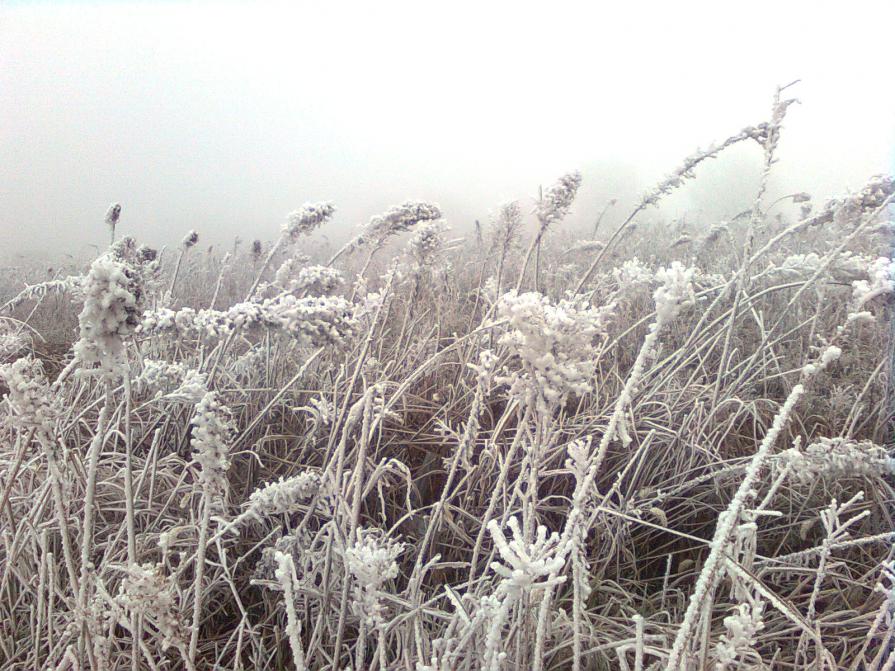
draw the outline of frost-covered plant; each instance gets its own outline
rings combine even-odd
[[[230,409],[220,403],[215,392],[209,391],[196,406],[191,423],[193,434],[191,441],[195,462],[200,466],[198,480],[202,487],[202,512],[199,524],[198,545],[195,557],[193,618],[188,655],[189,666],[194,667],[197,650],[203,600],[203,582],[208,531],[212,505],[227,489],[226,473],[230,465],[228,456],[231,436],[234,429]]]
[[[105,222],[110,230],[111,240],[114,244],[115,232],[121,213],[121,205],[118,203],[112,203],[108,209],[105,216]]]
[[[315,433],[324,427],[331,425],[335,415],[335,409],[329,400],[322,396],[309,399],[308,405],[299,407],[292,409],[296,412],[304,412],[308,413],[314,426],[313,431]]]
[[[580,172],[574,171],[564,175],[554,184],[545,190],[537,205],[536,214],[543,229],[546,227],[565,218],[569,211],[582,182],[582,178]]]
[[[636,257],[633,257],[623,263],[620,267],[613,269],[612,273],[618,285],[620,294],[626,292],[641,286],[648,286],[655,280],[655,272],[647,266]]]
[[[161,360],[145,359],[143,363],[143,370],[133,382],[135,391],[152,394],[156,398],[164,397],[168,399],[194,404],[198,403],[208,390],[206,375],[181,363],[175,362],[171,363]]]
[[[51,391],[41,362],[27,355],[9,364],[0,365],[0,377],[6,384],[9,390],[5,398],[12,413],[16,418],[21,428],[33,428],[44,436],[52,434],[61,411],[61,403],[57,396]]]
[[[872,260],[864,256],[848,252],[844,252],[837,255],[827,267],[829,271],[837,280],[851,282],[868,274],[868,267],[872,265]],[[823,266],[829,260],[814,252],[789,255],[773,268],[773,272],[786,275],[801,276],[810,276]]]
[[[509,541],[497,521],[492,519],[487,526],[497,550],[503,562],[491,562],[491,568],[501,579],[494,594],[482,599],[481,607],[485,614],[487,623],[483,669],[496,671],[507,654],[502,651],[502,633],[505,622],[513,605],[525,594],[535,589],[549,589],[564,582],[565,578],[557,575],[565,562],[561,549],[560,537],[554,533],[549,535],[546,527],[539,525],[533,542],[527,542],[517,519],[512,517],[506,522],[513,537]]]
[[[67,294],[72,302],[82,302],[84,298],[83,290],[84,276],[77,275],[47,281],[27,286],[12,299],[2,306],[1,310],[11,311],[27,301],[40,299],[53,294]]]
[[[390,237],[410,230],[421,223],[436,220],[442,218],[442,212],[438,205],[424,201],[409,200],[388,210],[383,214],[372,217],[360,233],[351,240],[342,250],[347,250],[370,246],[376,249],[380,248]]]
[[[344,552],[345,566],[354,582],[352,609],[370,628],[384,625],[381,597],[382,590],[387,582],[398,577],[399,571],[396,559],[404,551],[404,544],[385,537],[379,530],[362,528],[356,529],[356,534]]]
[[[208,391],[196,406],[191,423],[193,429],[191,443],[196,463],[200,466],[199,481],[211,495],[219,495],[226,490],[226,473],[230,465],[228,456],[230,439],[234,429],[230,410],[219,401],[216,392]]]
[[[868,441],[858,441],[841,437],[827,438],[823,437],[810,444],[803,452],[797,447],[789,448],[778,455],[778,469],[788,465],[790,477],[804,484],[814,483],[820,476],[835,479],[850,477],[878,477],[885,474],[895,474],[895,458],[890,457],[885,448]]]
[[[517,201],[511,201],[501,205],[496,216],[494,216],[491,229],[492,249],[499,250],[503,258],[517,239],[522,222],[522,214],[521,209]]]
[[[326,201],[314,203],[306,203],[288,215],[287,220],[283,227],[283,233],[293,239],[309,234],[332,218],[335,212],[335,207],[333,203]]]
[[[163,309],[145,313],[140,328],[140,333],[148,336],[159,336],[163,335],[208,341],[224,338],[232,333],[264,328],[281,330],[295,338],[303,345],[339,344],[354,330],[353,307],[345,298],[336,296],[309,297],[299,298],[290,294],[283,294],[259,303],[251,302],[238,303],[226,310],[219,310],[183,308],[177,311]]]
[[[583,239],[576,241],[568,251],[568,253],[590,253],[602,251],[605,247],[605,243],[597,240],[586,240]]]
[[[688,268],[676,261],[667,268],[660,268],[656,273],[656,279],[661,283],[654,293],[654,298],[656,307],[657,323],[663,324],[673,320],[677,316],[684,305],[694,303],[695,299],[692,281],[696,272],[695,268]]]
[[[725,559],[732,536],[739,524],[746,502],[756,495],[755,484],[773,446],[793,412],[796,404],[805,392],[804,384],[796,384],[775,416],[772,425],[765,435],[748,465],[745,475],[728,507],[720,514],[707,558],[697,580],[682,622],[670,651],[667,667],[670,671],[678,671],[684,663],[696,623],[703,609],[707,607],[706,600],[713,591],[721,577],[725,567]]]
[[[290,555],[276,551],[274,557],[277,564],[275,576],[283,591],[283,598],[287,614],[287,623],[286,632],[292,652],[296,671],[306,671],[304,652],[300,637],[301,622],[296,612],[294,600],[294,588],[297,581],[294,563]]]
[[[411,261],[411,272],[416,276],[434,267],[445,245],[444,234],[446,226],[442,220],[432,220],[420,225],[408,243],[407,253]]]
[[[366,641],[368,630],[372,629],[377,633],[379,640],[379,661],[381,668],[386,668],[384,637],[385,633],[384,607],[382,603],[382,594],[386,583],[398,577],[399,571],[396,559],[404,551],[404,545],[384,536],[379,530],[358,527],[349,545],[345,548],[343,557],[346,570],[351,579],[352,589],[351,610],[360,620],[356,657],[361,665],[365,663]]]
[[[731,668],[743,668],[736,665],[738,660],[749,663],[761,663],[761,659],[755,649],[759,632],[764,628],[763,613],[763,603],[757,600],[749,602],[743,602],[736,605],[734,613],[724,618],[725,633],[721,635],[720,639],[715,648],[716,660],[715,671],[725,671]]]
[[[75,357],[85,369],[97,366],[105,373],[120,373],[125,363],[125,350],[124,339],[133,333],[138,326],[143,307],[144,293],[143,283],[147,272],[155,272],[155,257],[147,260],[134,245],[131,239],[125,238],[93,263],[82,286],[85,298],[83,308],[79,316],[80,338],[74,346]]]
[[[287,285],[287,289],[293,293],[316,295],[330,295],[344,283],[344,278],[339,270],[325,266],[311,265],[300,269],[296,278]]]
[[[287,479],[280,479],[262,486],[255,490],[250,496],[245,511],[240,515],[261,520],[270,515],[292,513],[299,509],[300,505],[319,491],[321,480],[319,474],[309,471],[305,471]]]
[[[606,325],[615,305],[592,308],[586,300],[571,297],[554,304],[545,296],[536,292],[518,293],[514,290],[502,295],[497,307],[497,318],[507,322],[499,342],[509,348],[521,365],[521,369],[496,380],[510,385],[512,394],[546,412],[560,404],[571,394],[584,394],[590,392],[597,350],[594,341],[606,332]]]
[[[125,611],[136,614],[149,621],[156,629],[161,637],[161,644],[163,651],[173,644],[180,649],[186,646],[186,626],[181,616],[176,596],[176,582],[172,576],[165,576],[159,564],[133,564],[128,567],[126,576],[120,585],[116,601]]]
[[[197,244],[199,238],[198,233],[194,230],[190,230],[184,237],[181,242],[182,247],[185,249],[191,248]]]
[[[298,274],[306,263],[310,262],[310,257],[303,255],[297,255],[286,258],[275,273],[274,282],[276,286],[285,289],[290,289]]]
[[[879,296],[895,293],[895,260],[887,257],[880,257],[870,262],[867,268],[868,280],[856,280],[852,282],[852,302],[851,307],[853,312],[859,312],[865,304]]]

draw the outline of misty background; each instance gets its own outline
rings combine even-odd
[[[739,7],[717,2],[543,3],[453,2],[200,3],[194,2],[98,3],[6,2],[0,6],[0,223],[3,254],[86,254],[109,238],[102,220],[110,202],[123,204],[120,232],[155,245],[177,243],[188,229],[198,230],[201,244],[275,238],[286,214],[306,201],[333,200],[339,210],[334,223],[320,233],[338,245],[371,216],[410,197],[439,202],[452,229],[461,235],[505,200],[520,199],[526,209],[539,189],[569,170],[580,169],[585,180],[567,227],[589,228],[608,198],[620,199],[606,221],[618,221],[640,195],[695,150],[767,119],[775,86],[802,79],[791,91],[802,102],[788,111],[769,199],[795,191],[810,191],[817,201],[861,186],[871,174],[895,170],[895,90],[891,85],[890,44],[895,2],[748,2]],[[696,171],[698,177],[665,203],[662,217],[711,221],[748,208],[759,176],[761,149],[750,141]]]

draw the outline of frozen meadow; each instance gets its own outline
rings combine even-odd
[[[567,222],[583,178],[572,171],[531,199],[496,206],[492,219],[461,238],[433,202],[407,201],[373,217],[339,249],[318,240],[339,204],[310,202],[287,216],[278,239],[206,250],[199,230],[161,253],[115,233],[128,208],[114,204],[105,216],[111,245],[87,266],[3,277],[0,329],[0,663],[3,669],[182,669],[527,670],[722,671],[776,669],[879,671],[895,669],[893,317],[895,313],[891,176],[869,176],[864,188],[830,199],[797,192],[773,204],[765,195],[788,105],[782,89],[766,120],[692,155],[618,218],[574,231]],[[712,165],[710,159],[741,143],[764,156],[760,186],[749,211],[731,220],[683,228],[650,219],[655,205]]]

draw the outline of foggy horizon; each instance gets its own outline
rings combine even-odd
[[[731,16],[707,3],[690,3],[685,14],[649,2],[630,9],[581,8],[567,3],[548,13],[529,6],[460,4],[446,9],[404,2],[377,7],[347,3],[328,5],[165,3],[15,3],[0,9],[0,151],[0,222],[8,253],[82,254],[107,241],[102,217],[111,202],[122,203],[121,232],[153,245],[174,244],[192,228],[205,244],[275,238],[286,214],[307,201],[332,200],[338,209],[332,224],[318,234],[340,243],[373,215],[410,197],[439,202],[449,225],[460,235],[507,200],[519,200],[527,213],[537,190],[571,169],[583,172],[582,191],[565,227],[588,227],[609,197],[620,200],[606,220],[626,214],[638,196],[692,153],[767,118],[775,86],[801,80],[791,91],[801,102],[787,114],[770,196],[808,190],[817,202],[862,186],[871,175],[892,171],[895,141],[895,96],[876,57],[895,12],[885,4],[868,3],[868,13],[839,14],[836,3],[752,4],[750,14]],[[662,216],[723,217],[749,206],[760,171],[761,147],[751,143],[697,169],[699,179],[663,203]]]

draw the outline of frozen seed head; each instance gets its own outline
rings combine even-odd
[[[230,465],[228,457],[230,439],[234,429],[229,408],[220,403],[215,392],[207,392],[196,406],[191,423],[193,428],[191,442],[194,452],[195,461],[200,465],[199,481],[214,494],[221,494],[226,488],[226,473]]]
[[[313,496],[320,488],[321,480],[317,473],[307,471],[287,479],[280,479],[262,486],[251,494],[245,514],[260,520],[267,516],[278,514],[287,514],[297,511],[301,504]]]
[[[442,218],[441,209],[437,205],[423,201],[407,201],[391,208],[381,215],[373,216],[362,233],[354,240],[357,246],[368,244],[381,245],[390,237],[410,230],[419,224],[428,221],[432,221]]]
[[[155,261],[143,265],[134,248],[133,241],[126,238],[107,253],[94,261],[81,287],[84,295],[84,304],[79,317],[80,338],[74,346],[75,357],[86,368],[97,366],[105,373],[118,374],[125,362],[124,338],[133,333],[138,325],[144,297],[143,283],[146,279],[146,273],[155,266]]]
[[[190,230],[184,237],[181,242],[184,249],[188,249],[196,245],[199,238],[198,233],[194,230]]]
[[[546,190],[538,204],[536,212],[543,228],[553,223],[560,221],[566,217],[578,191],[582,181],[581,175],[577,170],[563,176],[553,185]]]
[[[121,210],[121,205],[118,203],[113,203],[109,208],[105,216],[105,222],[113,231],[119,221]]]
[[[155,398],[163,397],[167,399],[180,401],[193,404],[198,403],[207,392],[206,375],[181,363],[146,359],[143,363],[143,370],[133,383],[135,391],[151,394]]]
[[[295,337],[301,345],[339,345],[354,332],[356,323],[353,317],[354,306],[343,297],[329,296],[299,298],[291,294],[284,294],[260,303],[246,302],[237,304],[224,311],[204,309],[197,311],[191,308],[183,308],[175,312],[167,308],[145,313],[140,328],[141,334],[148,336],[165,336],[209,342],[225,337],[234,332],[246,332],[264,328],[277,330]]]
[[[283,227],[283,232],[294,239],[309,234],[332,218],[335,212],[335,207],[331,202],[324,201],[315,203],[306,203],[288,215],[287,220]]]
[[[321,296],[331,294],[344,283],[343,275],[339,270],[327,266],[311,265],[300,269],[295,279],[288,283],[288,290],[294,292]]]
[[[811,444],[803,451],[797,446],[781,452],[778,459],[778,467],[789,465],[791,477],[804,484],[815,482],[820,476],[835,479],[850,477],[878,477],[895,474],[895,459],[889,456],[886,449],[869,441],[858,441],[842,438],[822,438]]]
[[[439,219],[422,223],[408,243],[408,254],[413,262],[413,273],[419,273],[434,267],[445,245],[444,234],[446,227],[445,223]]]

